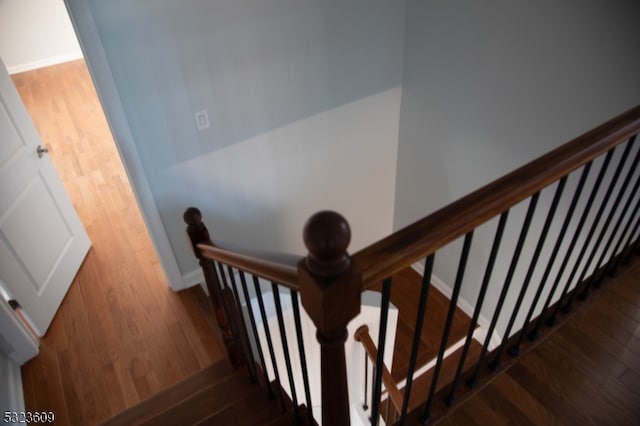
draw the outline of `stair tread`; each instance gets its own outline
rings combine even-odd
[[[178,404],[168,407],[164,410],[158,412],[154,415],[147,418],[139,424],[143,425],[172,424],[188,425],[195,424],[200,421],[209,416],[223,411],[233,403],[244,398],[252,393],[255,389],[260,388],[254,383],[249,382],[245,369],[239,369],[228,376],[224,379],[210,386],[206,387],[184,399]]]
[[[139,423],[159,412],[166,410],[167,408],[178,404],[186,399],[190,396],[200,392],[203,388],[213,386],[217,383],[227,380],[230,375],[234,374],[232,367],[227,360],[223,360],[207,367],[162,391],[106,420],[102,424],[106,426],[127,425]]]
[[[292,407],[286,412],[266,423],[265,422],[265,426],[280,426],[303,425],[310,425],[317,426],[317,422],[309,420],[307,408],[305,405],[301,405],[298,407],[301,418],[299,422],[296,420],[295,411]]]
[[[414,334],[418,305],[422,284],[422,276],[411,267],[407,267],[393,275],[393,289],[391,293],[391,303],[395,305],[399,311],[391,373],[394,379],[398,382],[405,378],[407,374]],[[417,361],[417,368],[421,367],[437,356],[442,331],[451,301],[431,283],[425,314]],[[472,319],[461,309],[457,308],[451,324],[449,340],[453,342],[465,338]],[[380,292],[380,285],[373,289]]]
[[[431,385],[434,370],[433,368],[414,380],[409,405],[409,411],[413,410],[425,402],[425,397],[428,393]],[[444,360],[440,372],[438,382],[436,386],[436,392],[438,392],[447,386],[453,381],[462,353],[463,348],[461,347]],[[471,342],[462,372],[463,374],[474,366],[482,349],[482,345],[474,339]]]
[[[265,389],[257,386],[253,386],[254,390],[243,397],[230,403],[221,410],[208,416],[197,423],[198,426],[213,425],[223,425],[230,424],[239,425],[262,424],[273,418],[282,414],[281,404],[276,397],[269,398]]]
[[[418,377],[415,377],[412,384],[411,395],[409,402],[408,412],[413,411],[425,402],[429,392],[435,366]],[[444,359],[440,372],[438,382],[436,386],[436,393],[440,391],[450,384],[453,380],[461,357],[463,348],[461,347]],[[482,345],[474,339],[471,342],[462,373],[469,371],[475,364],[482,349]],[[381,415],[386,419],[386,399],[381,403]],[[404,387],[400,391],[404,396]]]

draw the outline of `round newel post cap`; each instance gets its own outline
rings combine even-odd
[[[309,253],[306,258],[306,266],[313,274],[325,277],[335,276],[345,272],[350,268],[350,258],[346,250],[350,242],[351,237],[351,233],[349,225],[345,218],[337,212],[331,211],[320,211],[309,218],[304,227],[303,238]]]
[[[202,223],[202,215],[199,209],[195,207],[190,207],[185,210],[183,215],[183,219],[185,223],[191,227],[199,227]]]

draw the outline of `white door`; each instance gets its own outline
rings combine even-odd
[[[36,150],[42,143],[19,95],[2,62],[0,60],[0,278],[28,316],[36,333],[43,337],[91,245],[83,226],[46,153],[40,156]]]

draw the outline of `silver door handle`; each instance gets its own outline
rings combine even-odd
[[[40,145],[38,145],[37,150],[38,157],[41,158],[44,154],[49,152],[47,148],[45,148]]]

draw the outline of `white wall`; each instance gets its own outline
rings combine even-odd
[[[82,54],[63,0],[0,0],[0,54],[10,74],[52,65],[74,59],[81,58]]]
[[[398,229],[459,198],[640,102],[640,28],[636,19],[640,14],[640,2],[622,0],[611,2],[574,0],[559,2],[510,2],[504,1],[476,2],[471,0],[429,1],[409,0],[399,141],[394,228]],[[495,229],[495,222],[476,233],[463,295],[471,301],[475,300]],[[461,243],[440,254],[434,272],[448,283],[453,284]],[[520,224],[507,228],[506,243],[502,250],[504,257],[495,273],[497,283],[504,279]],[[552,194],[545,191],[528,245],[530,254]],[[523,216],[525,206],[521,206],[512,213],[510,223]],[[495,303],[499,289],[494,286],[489,293],[489,307]],[[518,276],[522,277],[528,264],[519,267]],[[569,185],[575,185],[575,176]]]
[[[206,2],[194,0],[177,3],[169,0],[147,3],[123,1],[89,2],[140,157],[182,273],[188,274],[197,266],[186,242],[181,214],[190,204],[201,208],[211,232],[216,238],[267,249],[306,253],[302,243],[302,226],[309,216],[317,210],[328,208],[340,211],[353,223],[352,252],[390,232],[392,225],[405,11],[404,2],[327,0],[322,2],[300,2],[292,0]],[[203,109],[208,110],[212,128],[201,132],[196,131],[193,113]]]

